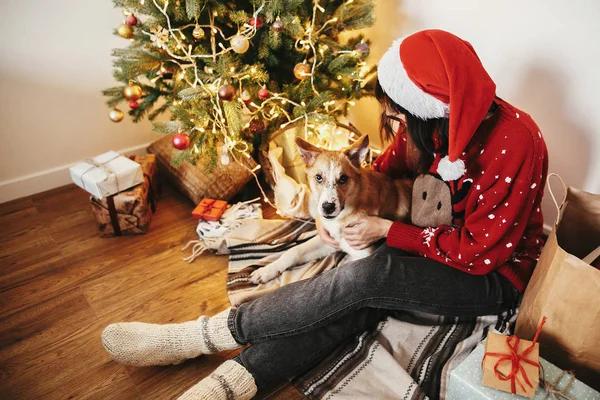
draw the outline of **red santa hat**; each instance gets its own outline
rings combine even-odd
[[[474,49],[469,43],[448,32],[440,30],[424,30],[395,41],[380,60],[378,68],[378,80],[384,92],[396,103],[420,119],[449,118],[449,136],[448,155],[439,162],[437,173],[446,181],[456,180],[466,173],[465,163],[460,157],[491,105],[495,95],[495,84],[485,70]]]

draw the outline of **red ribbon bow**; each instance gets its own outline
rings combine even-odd
[[[500,357],[494,366],[494,373],[499,380],[505,381],[510,380],[511,382],[511,393],[516,395],[516,385],[518,384],[522,391],[525,392],[525,388],[518,376],[520,371],[524,381],[531,389],[533,387],[522,364],[522,362],[535,366],[539,368],[539,364],[526,358],[528,354],[532,351],[536,344],[542,328],[546,321],[546,317],[543,317],[541,322],[537,330],[531,345],[525,349],[520,353],[518,353],[518,348],[520,339],[514,335],[507,337],[506,342],[509,349],[509,354],[486,352],[484,355],[484,359],[488,356]],[[511,370],[509,374],[505,375],[499,371],[499,366],[505,362],[512,362]]]
[[[219,208],[216,204],[217,200],[211,199],[203,199],[200,205],[203,206],[201,213],[210,213],[213,209],[217,209]]]

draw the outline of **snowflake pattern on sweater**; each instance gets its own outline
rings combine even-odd
[[[467,173],[456,181],[444,182],[436,174],[437,165],[442,157],[437,153],[426,179],[423,175],[417,177],[413,191],[412,225],[395,221],[387,235],[388,245],[430,258],[471,274],[482,275],[496,271],[508,278],[519,291],[523,292],[530,278],[541,251],[543,222],[540,206],[546,179],[548,166],[546,145],[538,127],[528,114],[497,98],[498,107],[493,116],[482,123],[462,157],[467,167]],[[406,160],[406,134],[400,134],[381,156],[375,160],[373,168],[395,178],[411,172]]]

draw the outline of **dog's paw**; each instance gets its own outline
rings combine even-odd
[[[249,281],[256,284],[266,283],[279,276],[279,272],[275,269],[271,269],[267,267],[263,267],[252,272],[249,277]]]

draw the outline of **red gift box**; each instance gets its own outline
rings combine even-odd
[[[199,220],[203,220],[215,222],[219,220],[226,209],[228,205],[226,201],[222,200],[217,200],[206,198],[204,198],[192,212],[193,217]]]

